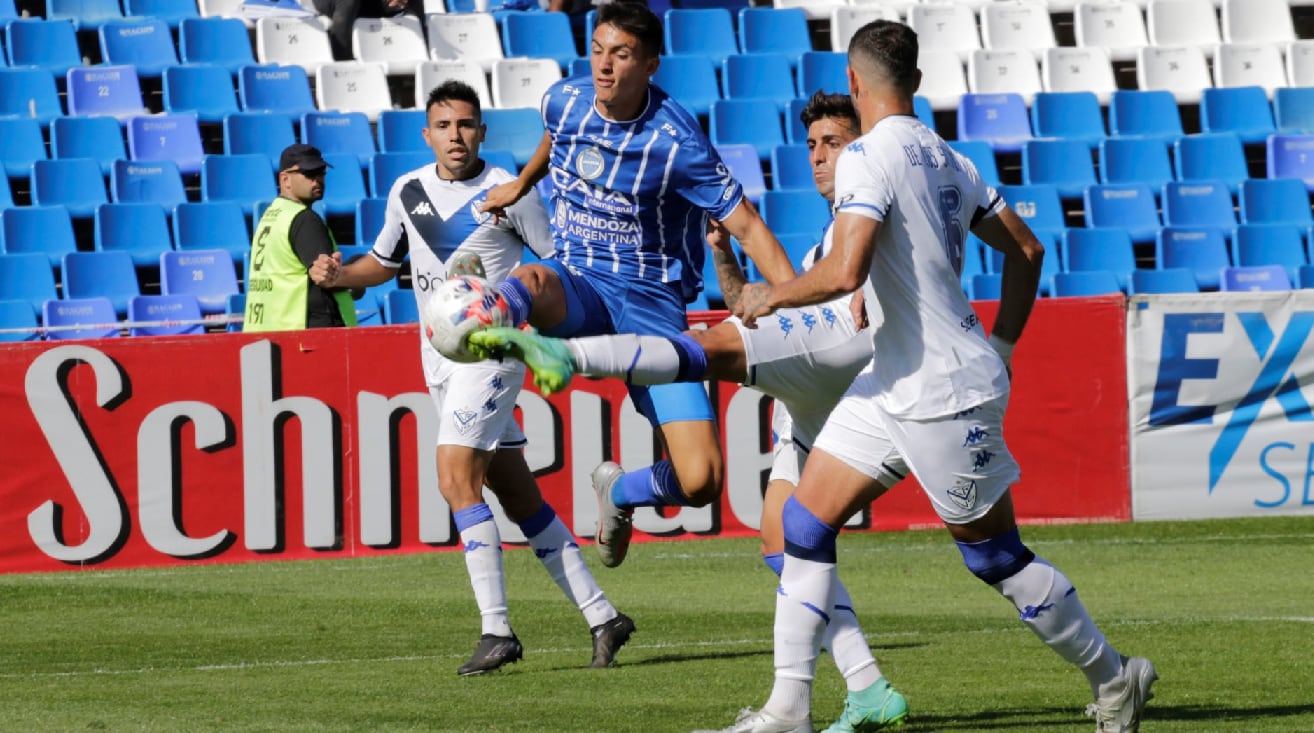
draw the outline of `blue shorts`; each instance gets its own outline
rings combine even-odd
[[[688,329],[688,325],[683,297],[669,284],[640,280],[604,271],[570,267],[555,259],[547,259],[538,264],[552,269],[561,281],[567,302],[565,321],[556,326],[542,331],[544,335],[560,338],[625,333],[648,335],[675,336]],[[629,393],[637,409],[655,426],[678,421],[700,420],[713,421],[716,417],[702,383],[675,383],[655,386],[629,386]]]

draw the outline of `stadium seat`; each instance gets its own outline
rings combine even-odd
[[[514,156],[510,151],[502,150],[486,149],[481,146],[480,153],[480,157],[486,164],[503,169],[513,174],[518,173],[519,168],[516,164]]]
[[[238,333],[242,331],[242,319],[244,318],[246,298],[245,293],[237,293],[229,296],[226,306],[224,314],[228,320],[226,331],[230,333]]]
[[[829,25],[832,51],[846,53],[852,36],[858,29],[875,20],[890,20],[896,22],[902,22],[900,10],[890,5],[865,3],[858,5],[843,5],[835,6],[830,9],[830,21]]]
[[[976,301],[999,300],[1001,296],[1002,284],[1002,275],[998,273],[975,273],[970,276],[969,287],[969,298]]]
[[[1304,229],[1314,224],[1314,218],[1311,214],[1310,198],[1303,181],[1289,178],[1253,179],[1241,181],[1238,194],[1240,218],[1242,224],[1292,224]]]
[[[355,241],[358,246],[370,247],[376,239],[384,224],[386,216],[386,198],[364,198],[359,201],[355,221]]]
[[[802,96],[809,96],[816,91],[823,91],[828,93],[849,94],[849,87],[847,77],[847,55],[842,53],[813,51],[802,54],[799,67],[799,89]]]
[[[1058,191],[1054,186],[1045,184],[1019,185],[1000,186],[998,192],[1020,217],[1035,231],[1058,232],[1065,228],[1065,214]]]
[[[419,322],[418,304],[413,290],[407,289],[395,289],[387,292],[383,301],[384,319],[389,325],[415,323]]]
[[[993,2],[985,4],[980,10],[980,27],[983,46],[988,49],[1021,49],[1031,52],[1037,59],[1047,49],[1057,46],[1049,9],[1043,1],[1033,2]]]
[[[386,299],[387,293],[398,289],[397,278],[393,277],[378,285],[372,286],[366,289],[364,296],[355,302],[358,325],[365,326],[386,325],[383,313],[383,304]]]
[[[1173,169],[1167,146],[1160,140],[1152,138],[1119,137],[1106,139],[1099,144],[1099,166],[1101,183],[1126,183],[1143,182],[1158,190],[1174,179]]]
[[[920,48],[954,51],[964,63],[972,52],[982,47],[975,14],[971,8],[961,3],[915,4],[908,9],[907,25],[916,31]]]
[[[72,158],[68,159],[39,160],[32,163],[31,192],[33,204],[39,206],[63,205],[73,219],[91,219],[98,206],[109,201],[102,171],[99,162],[90,158]]]
[[[0,292],[6,300],[21,300],[28,303],[34,317],[40,310],[42,304],[45,300],[57,297],[56,283],[52,266],[49,257],[42,253],[28,252],[20,253],[0,254]]]
[[[1280,132],[1289,133],[1314,134],[1314,87],[1276,88],[1273,99],[1273,109],[1276,129]]]
[[[1099,100],[1094,93],[1086,91],[1067,92],[1041,92],[1036,95],[1031,106],[1031,118],[1034,134],[1039,138],[1050,137],[1082,141],[1094,150],[1107,136]]]
[[[1266,148],[1267,178],[1299,178],[1305,183],[1307,190],[1314,192],[1314,135],[1276,134],[1269,137]]]
[[[222,17],[183,18],[179,25],[178,48],[180,61],[185,64],[215,64],[228,70],[230,74],[236,74],[243,66],[254,65],[255,60],[247,30],[242,20]]]
[[[0,116],[11,116],[33,118],[44,127],[50,125],[51,121],[64,115],[54,77],[48,70],[35,67],[0,68]]]
[[[925,125],[932,130],[936,130],[937,128],[934,116],[934,110],[927,98],[917,93],[913,99],[914,115]]]
[[[428,96],[432,89],[448,79],[454,79],[465,82],[475,90],[479,98],[481,107],[485,110],[493,106],[488,81],[482,66],[475,59],[447,59],[422,62],[415,67],[415,107],[422,110],[426,109]],[[666,65],[670,59],[663,59],[662,66]]]
[[[1297,286],[1302,289],[1307,289],[1314,288],[1314,265],[1305,265],[1299,268],[1298,275]]]
[[[689,111],[704,119],[709,117],[712,103],[722,98],[717,78],[716,69],[708,57],[700,55],[663,56],[657,71],[652,78],[653,83],[670,95]]]
[[[1060,272],[1053,275],[1052,280],[1051,291],[1054,297],[1077,297],[1121,293],[1117,277],[1110,271],[1092,271]]]
[[[1047,92],[1089,92],[1095,95],[1100,105],[1107,106],[1117,85],[1112,66],[1105,49],[1098,47],[1074,48],[1070,47],[1054,47],[1046,50],[1041,62],[1041,77],[1042,89]]]
[[[129,330],[130,336],[169,336],[199,334],[205,333],[204,324],[200,323],[202,313],[195,297],[188,295],[157,294],[133,296],[129,301],[128,320],[136,325],[131,325]]]
[[[338,153],[334,154],[325,153],[323,157],[329,165],[324,186],[324,194],[320,202],[329,215],[350,217],[355,215],[357,201],[367,197],[365,178],[359,166],[355,155]],[[423,153],[429,162],[433,162],[433,153],[426,149]]]
[[[285,115],[297,122],[307,112],[315,110],[315,105],[310,84],[305,70],[298,66],[258,65],[241,67],[238,76],[238,92],[242,110],[248,112],[276,113]]]
[[[61,267],[63,255],[77,250],[77,244],[68,210],[62,206],[46,206],[32,205],[8,209],[0,219],[5,249],[8,254],[38,253],[47,257],[52,267]]]
[[[1095,167],[1092,161],[1091,151],[1085,142],[1079,140],[1059,139],[1040,139],[1027,141],[1022,149],[1022,179],[1024,184],[1049,184],[1055,187],[1061,198],[1070,200],[1081,199],[1089,185],[1097,183]]]
[[[738,144],[716,144],[715,147],[719,156],[743,189],[746,197],[755,204],[760,202],[762,195],[766,190],[765,178],[760,158],[756,146],[746,143]]]
[[[108,21],[98,29],[101,55],[107,65],[130,65],[136,68],[140,78],[159,79],[165,68],[179,65],[179,60],[169,26],[165,21],[154,18],[131,18]]]
[[[1288,0],[1221,0],[1221,39],[1230,43],[1245,43],[1268,44],[1275,48],[1284,43],[1295,41],[1296,35],[1291,10],[1293,3]]]
[[[221,66],[205,64],[182,65],[164,68],[162,79],[163,92],[162,97],[164,112],[172,114],[186,114],[195,116],[199,123],[217,125],[223,122],[225,116],[238,112],[239,108],[234,85],[229,71]]]
[[[0,175],[0,215],[3,215],[3,210],[14,206],[11,188],[10,190],[9,180],[7,175]],[[0,252],[3,252],[3,240],[0,238]]]
[[[1280,265],[1258,265],[1254,266],[1236,266],[1222,268],[1220,290],[1226,292],[1285,291],[1292,289],[1292,284],[1288,277],[1286,268]]]
[[[1035,56],[1027,49],[977,49],[970,54],[967,66],[968,87],[973,94],[995,94],[1012,93],[1019,94],[1027,104],[1043,89]]]
[[[1286,45],[1285,62],[1285,67],[1287,79],[1291,86],[1296,87],[1314,86],[1314,40],[1298,40]]]
[[[9,295],[6,291],[6,299],[0,301],[0,342],[8,343],[41,340],[42,334],[37,315],[26,300],[19,300],[9,299]]]
[[[368,170],[370,196],[382,198],[387,196],[393,184],[400,176],[422,166],[433,164],[433,154],[428,151],[406,151],[390,153],[377,153],[372,157]]]
[[[1198,47],[1176,46],[1169,47],[1157,46],[1146,46],[1139,51],[1136,67],[1137,85],[1140,90],[1152,91],[1159,90],[1170,92],[1179,105],[1200,104],[1202,89],[1214,86],[1205,52]]]
[[[1242,266],[1267,265],[1280,265],[1286,268],[1291,282],[1297,282],[1299,267],[1309,264],[1302,229],[1291,224],[1242,224],[1236,228],[1232,243],[1232,260],[1235,265]]]
[[[179,252],[220,249],[227,251],[233,262],[240,262],[242,256],[250,250],[251,238],[241,206],[235,201],[182,202],[173,210],[172,233],[176,248]]]
[[[131,255],[134,265],[139,268],[151,268],[158,265],[161,253],[174,249],[165,208],[154,203],[121,203],[117,204],[105,204],[97,208],[95,216],[94,246],[97,252],[123,251]]]
[[[103,297],[110,301],[115,313],[121,317],[127,313],[129,299],[141,292],[136,271],[131,254],[121,251],[107,252],[74,252],[64,255],[62,281],[64,299]]]
[[[70,20],[78,30],[96,30],[107,23],[124,17],[119,0],[45,0],[46,20]]]
[[[1110,228],[1068,228],[1062,235],[1059,255],[1064,270],[1069,272],[1088,271],[1110,271],[1117,277],[1119,289],[1129,293],[1131,272],[1136,269],[1136,259],[1132,240],[1125,230]]]
[[[1229,190],[1222,181],[1194,181],[1190,182],[1170,182],[1164,185],[1162,200],[1164,223],[1171,226],[1217,227],[1229,231],[1236,226],[1236,219]]]
[[[960,98],[957,120],[959,140],[983,140],[989,143],[996,152],[1014,153],[1022,150],[1024,144],[1032,138],[1028,109],[1022,97],[1016,94],[1002,94],[988,95],[966,94]]]
[[[322,65],[334,62],[328,34],[317,19],[280,16],[265,16],[256,20],[255,52],[259,64],[276,64],[297,65],[303,68],[308,76],[315,76]]]
[[[1073,29],[1076,45],[1080,47],[1096,47],[1104,49],[1112,61],[1135,61],[1137,50],[1149,44],[1142,9],[1136,2],[1110,2],[1106,0],[1083,0],[1075,5],[1073,21]]]
[[[110,174],[115,162],[128,158],[122,130],[118,121],[110,117],[59,117],[52,122],[50,132],[52,157],[57,159],[90,158],[97,160],[104,174]]]
[[[808,98],[800,97],[790,101],[786,108],[784,120],[785,134],[785,139],[788,144],[806,144],[807,136],[807,129],[802,125],[801,113],[807,106]]]
[[[544,134],[544,127],[541,115],[538,109],[519,108],[515,109],[482,109],[482,120],[488,128],[483,145],[490,150],[507,150],[513,154],[517,167],[525,166],[538,146]]]
[[[1242,142],[1250,144],[1262,143],[1276,131],[1271,109],[1264,89],[1257,86],[1204,89],[1199,113],[1203,132],[1232,132],[1239,136]]]
[[[763,194],[761,202],[762,217],[772,232],[808,234],[818,241],[831,218],[829,203],[814,190],[812,191],[768,191]]]
[[[1232,132],[1186,135],[1174,144],[1174,162],[1176,177],[1180,181],[1220,180],[1227,184],[1230,193],[1238,193],[1239,185],[1249,177],[1244,149],[1240,139]]]
[[[432,14],[427,16],[427,32],[429,56],[433,60],[471,60],[479,63],[485,73],[491,73],[494,61],[503,58],[502,45],[497,25],[492,16],[487,13]]]
[[[704,256],[702,272],[703,286],[702,295],[707,299],[710,308],[715,309],[725,308],[724,297],[716,272],[713,256]]]
[[[1151,46],[1162,47],[1194,47],[1211,51],[1221,40],[1217,14],[1212,0],[1153,0],[1146,6],[1146,19],[1147,37]]]
[[[429,57],[428,48],[420,18],[406,12],[391,17],[375,18],[360,17],[355,20],[351,33],[352,55],[357,61],[381,65],[387,76],[399,76],[412,75],[417,64],[427,61]]]
[[[68,71],[66,77],[68,114],[85,116],[98,115],[108,115],[122,120],[133,116],[147,114],[136,68],[132,66],[94,66],[74,68]]]
[[[130,118],[127,127],[127,141],[130,158],[135,161],[147,161],[166,160],[175,161],[182,174],[193,175],[199,172],[204,152],[197,118],[189,114],[166,114]]]
[[[1136,244],[1153,242],[1162,225],[1154,192],[1147,184],[1098,184],[1087,187],[1084,199],[1084,212],[1087,227],[1119,227],[1125,229]]]
[[[524,57],[552,60],[558,64],[558,80],[574,59],[579,57],[568,17],[565,13],[514,12],[507,15],[501,26],[501,34],[504,54],[507,58]]]
[[[692,54],[707,56],[718,69],[729,55],[740,53],[730,12],[726,8],[682,9],[667,10],[663,26],[665,48],[667,55]]]
[[[780,115],[775,102],[763,99],[725,99],[713,103],[709,121],[711,143],[718,148],[728,144],[745,143],[755,146],[760,161],[767,162],[774,147],[785,142],[780,125]],[[771,124],[773,118],[776,124]]]
[[[113,305],[107,297],[88,297],[46,301],[43,305],[43,313],[42,322],[46,329],[46,340],[82,339],[115,337],[121,336],[121,330],[117,323],[116,313]]]
[[[245,215],[251,216],[255,202],[271,200],[277,195],[277,179],[267,156],[260,154],[236,154],[232,155],[207,155],[203,160],[201,174],[201,196],[203,201],[234,201],[241,205]]]
[[[1168,143],[1174,142],[1184,134],[1181,116],[1176,100],[1170,91],[1117,90],[1112,94],[1108,113],[1110,134],[1116,136],[1132,135],[1161,138]]]
[[[35,119],[18,117],[6,118],[0,116],[0,160],[9,179],[28,179],[33,163],[47,158],[45,143],[40,125]]]
[[[321,111],[307,113],[302,117],[301,134],[302,142],[315,146],[323,153],[348,153],[356,155],[362,170],[368,167],[370,160],[376,152],[373,132],[368,118],[363,112],[344,112]]]
[[[116,160],[113,165],[110,178],[110,200],[115,203],[153,203],[161,206],[167,212],[172,212],[177,205],[187,200],[187,193],[177,164],[170,160],[163,160],[144,162]]]
[[[783,54],[790,59],[792,65],[796,67],[802,55],[813,50],[805,12],[799,8],[780,9],[765,7],[749,7],[738,10],[738,38],[740,51],[745,54],[774,53]]]
[[[270,114],[258,112],[242,112],[226,116],[223,121],[223,151],[226,155],[259,153],[267,156],[271,170],[275,169],[282,150],[298,141],[292,119],[285,114]]]
[[[923,74],[922,84],[916,93],[928,100],[933,110],[945,111],[957,110],[962,96],[968,93],[964,64],[957,53],[950,50],[920,49],[918,65]]]
[[[1062,271],[1059,254],[1061,249],[1060,242],[1062,230],[1033,230],[1048,253],[1042,261],[1038,295],[1052,295],[1053,276]],[[973,235],[968,237],[968,243],[975,241],[975,246],[969,244],[965,249],[965,253],[974,248],[979,248],[982,254],[985,272],[989,273],[1002,274],[1005,266],[1005,258],[1002,252],[990,247]]]
[[[1214,79],[1217,87],[1222,88],[1256,86],[1262,88],[1267,96],[1271,97],[1276,88],[1288,86],[1287,75],[1280,49],[1274,45],[1259,43],[1223,43],[1218,47],[1214,62]]]
[[[1000,178],[996,159],[993,150],[989,144],[983,141],[977,140],[973,141],[952,141],[948,143],[951,148],[968,158],[975,166],[983,181],[992,186],[1000,186]]]
[[[316,95],[319,111],[363,114],[369,123],[373,123],[381,111],[393,108],[386,74],[381,65],[355,61],[322,63],[315,79]]]
[[[563,77],[561,69],[552,59],[542,58],[509,58],[495,61],[493,66],[491,90],[494,106],[501,108],[530,108],[539,110],[544,92]]]
[[[780,112],[784,112],[790,101],[798,96],[796,91],[788,57],[782,54],[760,53],[756,54],[735,54],[728,57],[724,63],[721,76],[726,99],[764,99],[772,101]]]
[[[812,190],[814,186],[809,150],[805,144],[785,144],[777,146],[773,149],[771,158],[772,190]]]
[[[424,150],[430,150],[421,132],[427,127],[427,115],[423,108],[415,109],[396,109],[383,111],[378,118],[376,129],[379,152],[394,152]]]
[[[1178,227],[1166,226],[1157,233],[1155,259],[1158,268],[1172,268],[1183,267],[1191,270],[1201,290],[1216,291],[1220,286],[1220,271],[1230,265],[1227,245],[1221,229],[1209,227]]]
[[[1199,292],[1199,286],[1191,269],[1187,268],[1175,268],[1153,269],[1144,268],[1135,270],[1131,274],[1131,287],[1130,294],[1156,294],[1195,293]]]
[[[4,28],[4,45],[10,67],[36,66],[45,70],[62,79],[70,70],[82,66],[82,55],[79,48],[75,24],[69,19],[60,20],[33,18],[22,18],[8,21]]]
[[[228,250],[224,249],[167,251],[160,255],[159,260],[162,292],[167,295],[185,295],[195,298],[200,308],[200,312],[207,315],[223,313],[230,295],[239,292],[234,262]]]

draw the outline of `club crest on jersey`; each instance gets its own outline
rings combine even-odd
[[[602,174],[605,167],[605,161],[599,150],[594,146],[583,150],[576,157],[575,166],[578,173],[585,180],[594,180]]]
[[[565,228],[567,221],[567,205],[565,201],[559,199],[556,204],[554,215],[555,225],[559,228]]]
[[[481,211],[481,207],[485,204],[486,200],[483,196],[472,201],[470,207],[471,216],[479,226],[485,223],[492,217],[491,212]]]

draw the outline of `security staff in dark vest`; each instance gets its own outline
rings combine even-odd
[[[327,164],[317,147],[295,143],[281,152],[278,177],[279,195],[268,207],[255,227],[248,275],[244,332],[292,330],[311,328],[356,325],[356,312],[350,291],[343,289],[326,289],[313,284],[307,270],[321,254],[333,255],[337,248],[327,224],[309,207],[323,197]]]

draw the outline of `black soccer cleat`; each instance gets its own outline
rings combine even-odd
[[[613,666],[615,655],[635,631],[635,625],[631,618],[622,613],[618,613],[616,617],[591,629],[593,640],[593,658],[589,668],[603,668]]]
[[[458,675],[465,676],[480,674],[496,670],[507,664],[520,660],[523,656],[523,647],[516,636],[504,637],[484,633],[477,644],[474,652],[469,660],[457,670]]]

